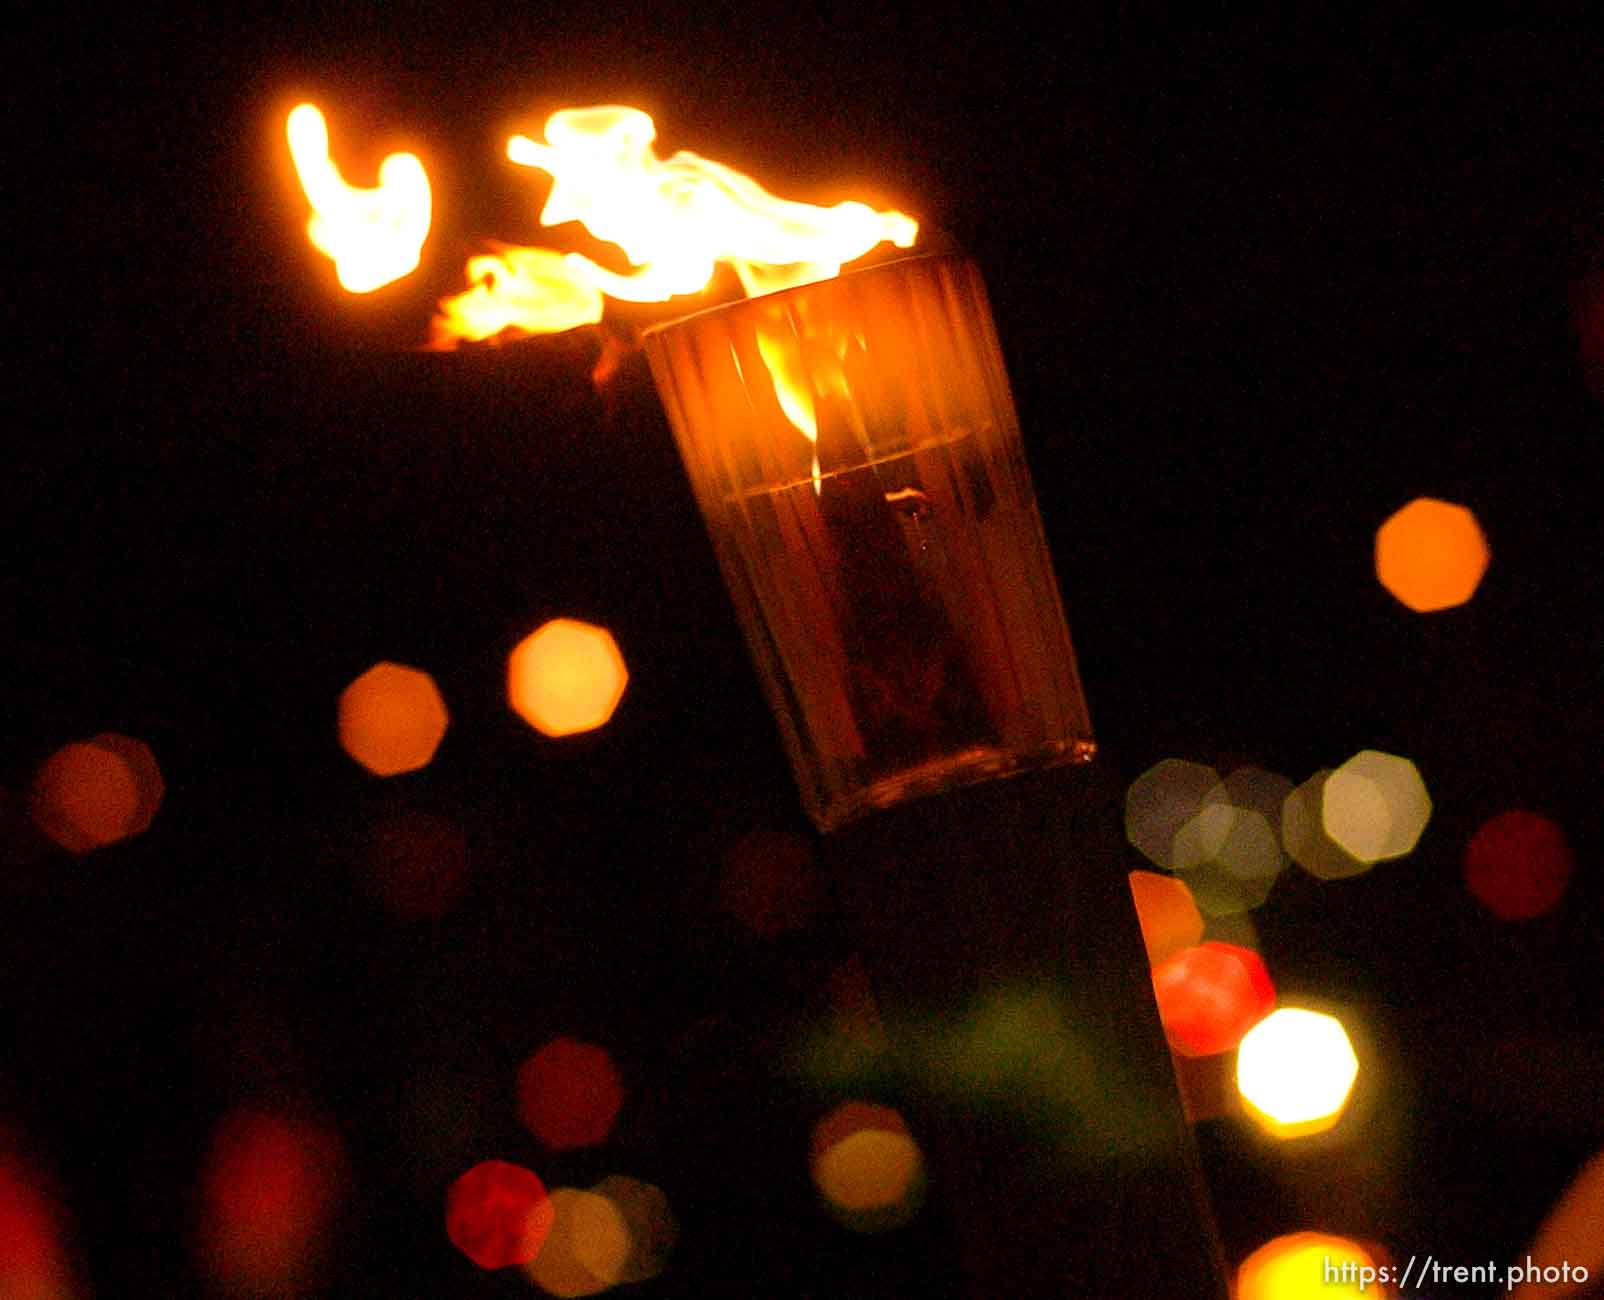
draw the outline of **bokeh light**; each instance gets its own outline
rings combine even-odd
[[[1175,954],[1153,970],[1153,985],[1163,1027],[1173,1049],[1181,1055],[1204,1056],[1231,1050],[1274,1007],[1275,989],[1261,958],[1250,950],[1213,940]]]
[[[905,1225],[917,1214],[924,1192],[924,1158],[901,1115],[892,1107],[853,1100],[835,1108],[814,1127],[811,1146],[811,1173],[823,1201],[837,1221],[854,1231],[868,1233],[885,1231]]]
[[[622,1107],[624,1092],[617,1068],[606,1048],[561,1036],[545,1044],[519,1067],[517,1083],[518,1117],[527,1128],[553,1150],[564,1150],[599,1144],[607,1139]]]
[[[1268,1133],[1283,1138],[1306,1136],[1332,1128],[1346,1107],[1358,1075],[1359,1063],[1345,1028],[1334,1016],[1302,1008],[1284,1007],[1273,1012],[1243,1037],[1237,1054],[1237,1085],[1250,1113]]]
[[[538,1176],[524,1167],[500,1160],[487,1160],[472,1167],[453,1182],[446,1198],[446,1229],[451,1242],[481,1269],[492,1270],[530,1263],[541,1250],[553,1226],[555,1211],[551,1198]]]
[[[1422,496],[1396,512],[1377,531],[1375,541],[1375,568],[1380,583],[1400,602],[1415,612],[1433,612],[1458,606],[1472,598],[1485,573],[1491,556],[1476,516],[1466,507]]]
[[[1322,823],[1327,836],[1353,857],[1371,863],[1402,857],[1412,852],[1431,817],[1432,803],[1417,768],[1406,758],[1365,749],[1337,768],[1323,784]]]
[[[1173,869],[1176,836],[1186,824],[1199,815],[1207,801],[1220,799],[1221,784],[1219,774],[1211,767],[1174,758],[1163,760],[1139,776],[1128,789],[1126,798],[1125,827],[1128,840],[1154,864],[1167,870]]]
[[[1265,901],[1284,862],[1278,835],[1261,813],[1225,802],[1223,785],[1219,797],[1208,801],[1199,813],[1182,826],[1174,838],[1174,870],[1183,874],[1201,910],[1211,915],[1229,915],[1258,907]]]
[[[448,819],[421,810],[407,810],[377,822],[372,829],[364,864],[369,882],[383,904],[400,918],[413,919],[443,916],[459,902],[470,878],[467,841],[463,831]]]
[[[244,1107],[228,1112],[217,1126],[201,1173],[198,1248],[202,1269],[225,1290],[250,1294],[297,1295],[322,1293],[319,1267],[328,1248],[328,1227],[345,1187],[342,1145],[332,1130],[307,1118]]]
[[[38,768],[32,787],[31,812],[36,825],[53,841],[71,853],[85,853],[137,835],[149,827],[164,796],[164,786],[157,762],[147,744],[116,733],[103,733],[90,740],[68,744],[57,750]]]
[[[23,1300],[72,1300],[79,1293],[66,1244],[65,1215],[59,1199],[37,1165],[20,1155],[5,1128],[0,1124],[0,1298]]]
[[[628,1251],[618,1275],[618,1282],[631,1284],[649,1280],[664,1272],[677,1239],[678,1229],[667,1195],[656,1185],[625,1175],[610,1175],[591,1190],[613,1203],[628,1230]]]
[[[1348,878],[1368,871],[1372,865],[1353,856],[1327,834],[1323,817],[1326,782],[1332,774],[1331,769],[1322,769],[1288,795],[1283,806],[1282,823],[1283,844],[1288,855],[1313,877],[1328,881]]]
[[[599,728],[611,718],[627,686],[628,672],[613,635],[605,628],[564,617],[547,623],[522,641],[509,656],[507,689],[510,706],[531,726],[549,737],[561,737]]]
[[[1204,922],[1186,882],[1171,876],[1143,870],[1129,872],[1129,882],[1150,964],[1155,966],[1181,950],[1199,944],[1203,936]]]
[[[1249,1255],[1238,1268],[1236,1300],[1382,1300],[1392,1292],[1379,1284],[1379,1265],[1373,1254],[1353,1241],[1326,1233],[1306,1231],[1275,1238]]]
[[[798,835],[763,830],[746,833],[724,854],[719,896],[725,909],[750,931],[766,938],[807,927],[818,907],[822,889],[809,841]]]
[[[431,676],[418,669],[384,661],[368,669],[341,693],[338,711],[338,734],[342,747],[357,762],[376,775],[389,777],[417,770],[431,762],[450,722],[446,707]]]
[[[550,1234],[534,1259],[525,1267],[527,1276],[550,1295],[561,1297],[580,1297],[598,1294],[621,1282],[631,1249],[630,1231],[618,1206],[605,1196],[568,1187],[553,1189],[551,1200],[554,1216]]]
[[[1474,833],[1465,849],[1463,867],[1467,887],[1482,905],[1501,920],[1529,920],[1551,911],[1563,897],[1576,864],[1564,832],[1557,823],[1539,813],[1523,810],[1508,810],[1489,819]]]

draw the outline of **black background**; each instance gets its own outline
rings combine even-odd
[[[539,243],[537,185],[501,160],[500,141],[566,103],[633,102],[657,116],[662,152],[691,147],[799,199],[873,198],[957,236],[986,274],[1105,761],[1127,780],[1166,755],[1306,776],[1368,746],[1415,758],[1435,796],[1435,819],[1412,858],[1328,887],[1291,872],[1253,920],[1281,992],[1342,1002],[1370,1036],[1379,1080],[1369,1126],[1309,1154],[1270,1147],[1227,1120],[1199,1130],[1231,1259],[1280,1231],[1321,1226],[1463,1262],[1515,1256],[1578,1162],[1604,1141],[1599,858],[1600,416],[1586,344],[1604,337],[1604,122],[1591,32],[1476,34],[1366,19],[1194,32],[1082,14],[1030,29],[993,13],[805,16],[793,12],[365,6],[320,13],[56,15],[16,90],[5,721],[6,859],[0,890],[0,1111],[57,1170],[99,1295],[188,1294],[193,1177],[213,1121],[241,1099],[282,1099],[331,1117],[353,1168],[325,1286],[334,1296],[519,1294],[525,1283],[475,1273],[440,1231],[442,1188],[475,1158],[521,1158],[555,1185],[627,1171],[668,1190],[684,1230],[675,1264],[641,1295],[956,1295],[939,1194],[915,1227],[878,1241],[852,1239],[813,1207],[805,1133],[826,1101],[786,1070],[787,1044],[826,1008],[825,977],[850,955],[835,914],[778,943],[749,939],[715,906],[720,852],[746,829],[807,831],[641,358],[598,394],[589,335],[447,354],[417,352],[431,308],[484,237]],[[278,132],[297,97],[323,104],[345,175],[361,183],[392,148],[416,147],[432,170],[437,220],[418,274],[363,300],[343,295],[310,247]],[[58,745],[108,729],[146,739],[163,767],[167,801],[145,837],[80,859],[42,848],[25,817],[31,773]],[[591,737],[546,742],[504,709],[504,656],[529,629],[560,613],[609,625],[633,672],[615,721]],[[507,1104],[516,1063],[554,1032],[606,1043],[631,1093],[611,1146],[554,1158],[516,1127]],[[1419,617],[1374,582],[1374,529],[1419,494],[1470,504],[1494,552],[1486,582],[1467,608]],[[380,657],[427,668],[452,710],[452,729],[426,772],[380,783],[339,751],[332,724],[339,691]],[[1567,829],[1580,871],[1555,915],[1516,926],[1494,922],[1463,891],[1458,856],[1481,820],[1510,806],[1546,812]],[[451,818],[468,838],[474,883],[447,918],[401,923],[375,904],[355,865],[374,821],[409,807]]]

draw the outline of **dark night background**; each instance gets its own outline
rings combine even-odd
[[[13,269],[0,947],[0,1115],[56,1173],[98,1295],[187,1295],[194,1174],[217,1116],[251,1098],[308,1109],[335,1125],[351,1172],[323,1293],[380,1297],[536,1294],[514,1276],[477,1274],[444,1240],[442,1189],[476,1158],[521,1159],[555,1186],[624,1171],[663,1186],[681,1222],[679,1253],[641,1296],[959,1295],[938,1186],[916,1225],[878,1240],[851,1237],[817,1210],[806,1174],[806,1131],[827,1102],[786,1064],[852,949],[829,895],[808,928],[773,941],[748,937],[717,907],[720,854],[750,829],[809,833],[641,358],[598,394],[588,335],[440,355],[413,350],[483,236],[539,244],[539,184],[500,160],[500,141],[565,103],[632,102],[655,114],[663,153],[690,147],[796,198],[872,197],[957,236],[986,274],[1102,751],[1123,781],[1165,756],[1307,776],[1369,746],[1417,761],[1436,815],[1412,857],[1328,886],[1291,869],[1252,920],[1280,991],[1352,1007],[1378,1063],[1372,1111],[1343,1141],[1292,1152],[1223,1119],[1198,1131],[1230,1259],[1281,1232],[1318,1226],[1454,1261],[1515,1258],[1578,1164],[1604,1143],[1599,783],[1604,556],[1596,510],[1604,371],[1604,107],[1592,34],[1477,34],[1382,22],[1185,32],[1071,14],[1032,30],[996,14],[852,16],[405,5],[211,17],[174,10],[91,21],[66,11],[31,47],[13,122]],[[415,277],[355,300],[307,245],[278,131],[300,96],[323,105],[344,174],[365,184],[383,153],[415,146],[432,170],[436,224]],[[51,850],[26,817],[31,774],[60,745],[111,729],[146,740],[162,765],[167,797],[148,834],[82,858]],[[610,626],[633,674],[613,723],[586,738],[545,741],[504,708],[504,657],[528,630],[559,614]],[[1471,505],[1490,539],[1492,568],[1468,607],[1420,617],[1378,587],[1370,563],[1376,526],[1420,494]],[[608,1146],[554,1157],[517,1126],[507,1101],[517,1063],[559,1032],[606,1044],[630,1093]],[[380,782],[341,753],[333,729],[340,690],[379,658],[427,669],[453,718],[430,768]],[[1554,915],[1511,926],[1483,913],[1460,882],[1460,851],[1483,819],[1511,806],[1545,812],[1567,831],[1579,871]],[[373,825],[408,809],[451,820],[466,839],[473,876],[461,903],[440,920],[399,921],[377,904],[359,866]]]

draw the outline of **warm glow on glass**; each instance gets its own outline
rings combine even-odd
[[[1279,1008],[1247,1033],[1238,1048],[1236,1083],[1250,1113],[1270,1134],[1287,1139],[1325,1131],[1336,1123],[1348,1101],[1358,1074],[1358,1060],[1345,1029],[1334,1016],[1299,1008]]]
[[[552,1228],[555,1210],[544,1185],[534,1172],[503,1160],[487,1160],[472,1167],[451,1185],[446,1198],[446,1229],[451,1242],[480,1268],[491,1270],[529,1263],[540,1251]]]
[[[1381,584],[1404,605],[1417,612],[1432,612],[1460,605],[1472,598],[1489,564],[1490,552],[1476,516],[1466,507],[1430,498],[1418,498],[1391,516],[1377,531],[1375,543],[1375,568]]]
[[[1277,1238],[1256,1250],[1239,1267],[1235,1300],[1386,1300],[1392,1293],[1389,1287],[1379,1284],[1379,1266],[1374,1256],[1351,1240],[1319,1232],[1302,1232]]]
[[[734,302],[646,331],[643,345],[810,815],[821,829],[942,789],[1027,769],[1089,759],[1094,751],[1090,723],[1039,522],[982,279],[968,258],[945,253],[899,259],[777,293]]]
[[[559,737],[599,728],[612,717],[628,682],[628,671],[615,640],[607,629],[577,620],[563,618],[548,622],[518,645],[508,660],[508,698],[513,709],[529,724],[547,736]]]
[[[828,1207],[841,1224],[860,1232],[882,1231],[906,1224],[918,1210],[923,1190],[923,1156],[899,1113],[887,1106],[851,1101],[835,1109],[816,1126],[812,1140],[812,1179]]]
[[[1416,766],[1407,759],[1367,749],[1355,755],[1330,775],[1323,787],[1322,822],[1325,833],[1349,855],[1366,863],[1399,858],[1412,852],[1431,816],[1432,804]]]
[[[226,1115],[216,1129],[201,1174],[198,1246],[202,1268],[226,1289],[254,1294],[313,1294],[319,1289],[311,1283],[327,1246],[326,1231],[343,1191],[343,1158],[340,1141],[332,1131],[305,1118],[240,1108]]]
[[[1173,1050],[1183,1055],[1203,1056],[1231,1050],[1274,1006],[1275,989],[1261,958],[1251,950],[1214,940],[1175,954],[1153,970],[1153,986],[1164,1030]]]
[[[622,1281],[631,1250],[630,1231],[618,1207],[608,1197],[567,1187],[553,1189],[551,1196],[554,1218],[549,1236],[535,1258],[524,1269],[529,1279],[550,1295],[567,1298],[597,1295]]]
[[[591,1189],[612,1203],[619,1213],[628,1232],[628,1252],[617,1277],[617,1282],[629,1284],[646,1281],[664,1272],[678,1235],[678,1229],[667,1197],[661,1188],[638,1179],[622,1175],[611,1175]]]
[[[420,769],[430,763],[450,721],[447,710],[433,679],[424,671],[385,661],[374,665],[346,688],[339,699],[338,732],[341,745],[356,762],[378,776],[392,776]]]
[[[1464,853],[1464,873],[1468,889],[1484,907],[1502,920],[1526,920],[1551,912],[1564,895],[1576,865],[1564,831],[1553,820],[1528,810],[1508,810],[1487,820],[1471,838]]]
[[[70,852],[83,853],[118,842],[148,828],[164,793],[160,772],[147,745],[109,732],[88,741],[66,745],[50,756],[36,772],[32,789],[31,810],[34,821],[51,839]]]
[[[1202,917],[1187,885],[1177,878],[1143,870],[1131,871],[1128,878],[1150,963],[1155,966],[1181,950],[1199,944],[1202,940],[1204,925]]]
[[[1223,793],[1220,777],[1214,768],[1180,759],[1165,759],[1146,771],[1131,784],[1126,795],[1125,828],[1128,841],[1155,864],[1167,870],[1175,868],[1175,843],[1178,832],[1203,811],[1205,804],[1222,801]]]
[[[779,199],[745,175],[686,150],[661,160],[655,153],[656,125],[647,113],[622,105],[559,110],[545,121],[543,142],[520,134],[509,139],[506,155],[513,163],[546,172],[553,182],[539,220],[546,227],[579,221],[595,237],[619,247],[630,269],[619,274],[576,252],[564,255],[535,249],[502,249],[498,259],[470,262],[468,275],[479,284],[468,294],[444,302],[434,326],[435,344],[448,346],[454,337],[482,338],[508,327],[519,333],[549,333],[599,318],[602,294],[630,302],[657,302],[706,290],[719,263],[732,266],[748,294],[761,294],[826,279],[882,242],[910,248],[917,236],[918,224],[903,214],[848,201],[826,208]]]
[[[551,1148],[563,1150],[599,1144],[608,1138],[624,1100],[623,1087],[611,1055],[600,1046],[561,1036],[547,1043],[524,1062],[518,1071],[517,1090],[518,1115],[525,1126]]]
[[[306,228],[313,245],[335,262],[339,284],[352,293],[368,293],[408,274],[417,267],[432,217],[429,180],[420,159],[409,153],[390,154],[380,163],[376,188],[349,186],[330,157],[327,125],[321,112],[312,104],[301,104],[290,112],[285,128],[296,172],[313,212]]]

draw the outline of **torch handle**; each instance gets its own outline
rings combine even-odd
[[[828,847],[892,1047],[913,1086],[909,1118],[927,1150],[934,1195],[944,1198],[957,1235],[971,1295],[981,1300],[1077,1296],[1090,1300],[1225,1300],[1225,1271],[1190,1130],[1182,1113],[1123,862],[1120,798],[1099,762],[1037,772],[965,788],[893,808],[835,834]]]

